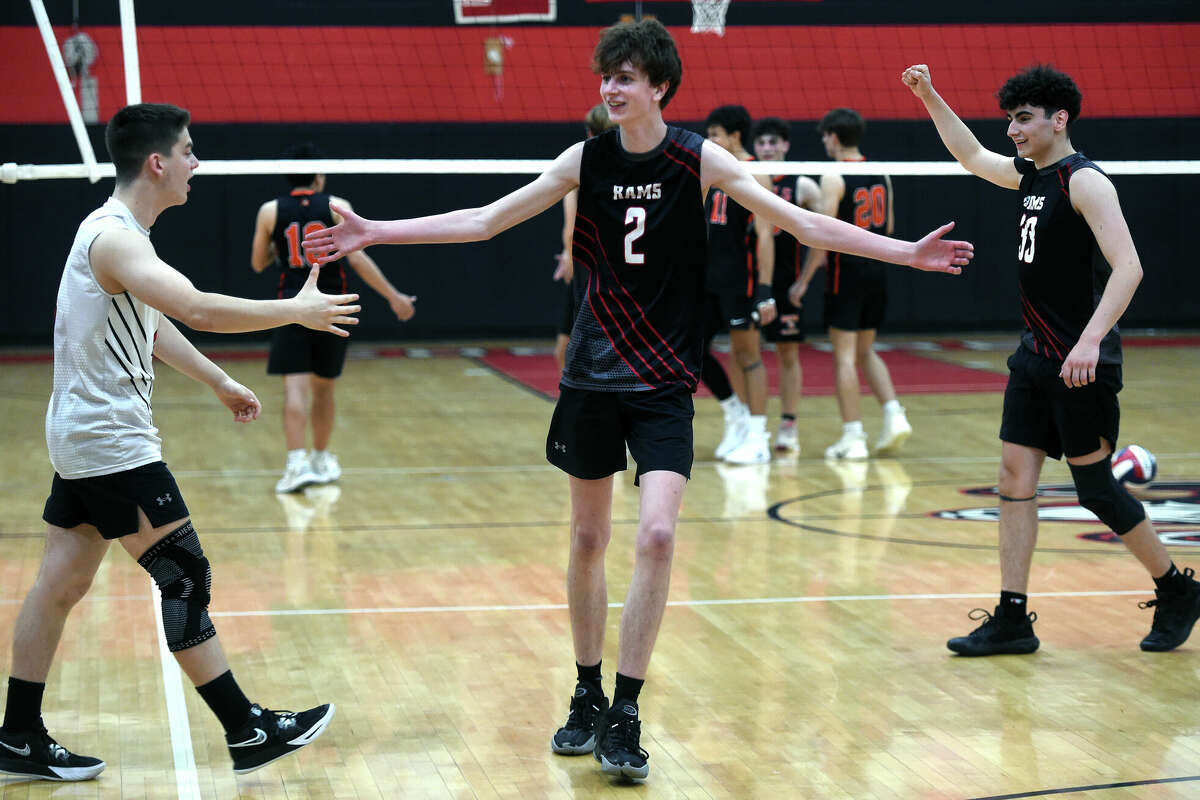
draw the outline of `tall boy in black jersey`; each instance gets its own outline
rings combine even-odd
[[[835,390],[842,422],[842,436],[825,450],[826,459],[864,459],[869,456],[860,408],[858,371],[860,367],[883,412],[881,432],[873,447],[877,453],[886,454],[896,452],[913,431],[899,402],[888,369],[873,347],[886,307],[886,268],[880,262],[844,253],[830,253],[824,300],[824,315],[833,351],[835,370]],[[820,184],[825,213],[873,232],[891,235],[894,228],[894,198],[890,177],[881,175],[823,175]],[[864,119],[853,109],[837,108],[824,115],[818,127],[827,156],[841,162],[861,162],[866,160],[859,148],[866,127]],[[828,260],[814,251],[807,260],[792,296],[799,303],[815,271]]]
[[[1047,66],[1035,66],[1009,79],[996,95],[1009,120],[1008,135],[1016,143],[1016,159],[986,150],[933,89],[928,66],[915,65],[902,72],[902,81],[922,100],[950,153],[969,171],[999,186],[1020,191],[1021,199],[1016,215],[1018,287],[1026,327],[1017,350],[1008,360],[1010,371],[1001,425],[1002,461],[999,476],[1001,596],[996,612],[971,634],[949,640],[949,649],[966,656],[1033,652],[1040,645],[1031,627],[1037,615],[1027,612],[1027,584],[1037,532],[1037,482],[1045,458],[1066,456],[1081,503],[1117,534],[1155,580],[1157,598],[1144,605],[1156,608],[1151,631],[1139,644],[1144,651],[1168,651],[1185,642],[1200,614],[1200,588],[1192,569],[1177,570],[1141,506],[1111,475],[1110,460],[1118,436],[1122,354],[1116,323],[1130,301],[1143,272],[1113,185],[1098,167],[1073,148],[1069,131],[1081,108],[1082,96],[1070,77]]]
[[[935,271],[958,273],[973,253],[970,243],[941,240],[952,222],[915,243],[892,240],[790,205],[760,185],[728,152],[662,120],[662,110],[679,87],[682,69],[673,40],[658,20],[620,23],[603,31],[593,55],[593,70],[601,75],[600,95],[618,129],[570,147],[531,183],[482,208],[463,209],[416,219],[373,221],[336,206],[345,222],[307,235],[304,245],[320,264],[377,243],[435,243],[485,240],[549,208],[578,186],[579,202],[572,254],[584,289],[546,447],[547,458],[569,474],[572,514],[567,590],[579,681],[566,725],[552,736],[553,750],[565,753],[593,752],[606,773],[641,779],[648,774],[647,754],[640,747],[637,701],[666,604],[677,519],[692,460],[692,399],[700,364],[706,238],[702,196],[713,187],[807,243]],[[615,697],[611,711],[601,689],[600,671],[607,607],[604,556],[611,533],[613,474],[626,468],[626,443],[636,462],[641,495],[633,575],[622,613]]]
[[[711,189],[705,200],[709,250],[706,280],[707,304],[705,327],[705,349],[702,379],[721,403],[726,419],[725,433],[715,455],[732,464],[762,464],[770,461],[770,450],[766,425],[768,378],[762,360],[759,327],[774,321],[775,302],[771,295],[774,242],[772,227],[718,189]],[[751,122],[749,114],[743,106],[725,105],[712,110],[705,121],[707,140],[723,148],[740,161],[754,160],[744,145],[749,139]],[[729,376],[709,351],[713,337],[725,327],[730,333],[733,369]],[[768,176],[755,176],[764,187],[770,187]]]
[[[775,345],[778,365],[778,379],[781,409],[781,419],[774,446],[778,451],[798,451],[799,445],[796,418],[802,385],[802,372],[799,357],[799,343],[804,340],[803,313],[800,304],[791,302],[790,291],[802,274],[801,256],[806,250],[791,234],[776,228],[774,234],[773,262],[769,269],[772,295],[775,301],[776,319],[763,325],[763,336]],[[784,161],[790,146],[789,125],[778,117],[767,117],[755,122],[752,137],[754,153],[759,161]],[[809,177],[796,175],[777,175],[772,177],[772,190],[786,201],[813,211],[822,211],[821,191],[817,183]],[[760,253],[760,266],[766,258]]]
[[[309,484],[334,482],[342,475],[336,456],[328,451],[335,420],[334,386],[344,367],[347,339],[294,324],[273,331],[267,373],[282,375],[284,390],[283,422],[287,454],[284,473],[275,486],[277,493],[297,492]],[[325,175],[312,173],[287,175],[291,192],[263,204],[257,213],[251,256],[251,267],[259,273],[275,262],[279,269],[277,298],[293,297],[303,285],[309,269],[300,244],[305,233],[334,224],[338,219],[329,207],[331,201],[350,207],[347,201],[325,193]],[[359,252],[345,258],[367,284],[384,298],[401,322],[413,317],[415,297],[397,291],[368,254]],[[343,293],[346,289],[346,274],[340,261],[321,271],[319,289],[328,293]],[[311,159],[320,155],[314,145],[306,142],[287,149],[284,158]],[[310,418],[312,427],[313,449],[310,453],[305,449]]]

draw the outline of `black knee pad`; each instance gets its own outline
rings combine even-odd
[[[1113,477],[1109,460],[1104,458],[1096,463],[1079,466],[1069,463],[1080,505],[1092,512],[1106,525],[1118,535],[1125,535],[1146,518],[1144,507]]]
[[[169,650],[173,652],[191,648],[216,635],[208,613],[211,585],[211,572],[208,561],[204,555],[190,520],[155,543],[138,559],[138,563],[151,575],[160,590],[164,631]]]

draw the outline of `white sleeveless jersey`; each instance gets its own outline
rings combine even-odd
[[[154,378],[152,351],[161,313],[125,292],[110,295],[95,281],[88,255],[95,238],[104,231],[125,228],[149,237],[149,231],[141,226],[124,204],[112,197],[81,223],[66,262],[57,297],[54,337],[53,389],[46,417],[46,438],[51,462],[57,474],[66,479],[91,477],[129,470],[161,460],[161,441],[152,419],[151,400]]]

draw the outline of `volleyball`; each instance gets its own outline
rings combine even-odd
[[[1112,469],[1114,477],[1118,480],[1127,483],[1137,485],[1144,485],[1149,483],[1155,478],[1157,471],[1156,457],[1145,448],[1139,445],[1129,445],[1118,451],[1112,461]]]

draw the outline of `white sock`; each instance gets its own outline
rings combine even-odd
[[[725,400],[719,401],[727,418],[743,415],[748,411],[747,407],[743,404],[735,393]]]
[[[748,419],[748,432],[750,436],[758,435],[762,436],[766,435],[767,418],[766,415],[750,415]]]
[[[897,414],[903,414],[905,410],[897,400],[893,399],[883,404],[882,409],[885,416],[889,416]]]
[[[846,435],[862,436],[864,432],[862,422],[860,419],[855,421],[843,423],[843,434]]]
[[[307,457],[306,451],[303,447],[299,449],[289,450],[287,454],[287,463],[291,464]]]

